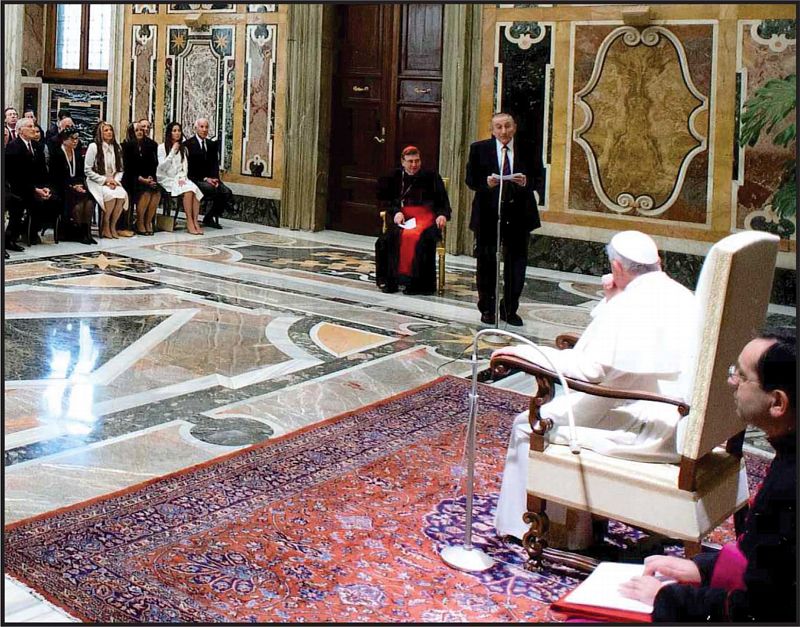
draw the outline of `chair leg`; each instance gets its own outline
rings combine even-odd
[[[528,494],[528,510],[523,516],[523,521],[530,526],[528,530],[523,537],[523,545],[528,555],[528,560],[525,565],[526,569],[533,571],[541,570],[543,565],[544,551],[547,546],[547,534],[549,530],[549,518],[545,512],[546,500]]]

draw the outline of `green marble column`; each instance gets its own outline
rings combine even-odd
[[[482,9],[481,5],[465,4],[446,4],[444,16],[442,108],[441,115],[440,174],[450,179],[448,192],[453,212],[451,221],[448,225],[447,252],[454,254],[471,254],[473,237],[468,227],[471,207],[472,193],[464,182],[470,143],[477,138],[477,122],[479,99],[481,48]]]
[[[284,177],[281,202],[280,225],[287,228],[316,231],[325,228],[330,123],[331,61],[331,29],[332,7],[320,4],[292,4],[289,8],[289,30],[287,58],[287,109],[284,140]]]

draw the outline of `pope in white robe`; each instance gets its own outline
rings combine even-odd
[[[607,296],[591,312],[592,320],[572,350],[539,347],[565,376],[614,388],[650,392],[686,401],[686,374],[695,352],[697,315],[694,294],[661,271],[657,248],[651,238],[638,232],[628,230],[612,238],[610,249],[613,277],[607,275],[603,281]],[[598,397],[572,391],[567,395],[560,394],[540,408],[540,416],[554,420],[554,428],[548,434],[549,443],[568,444],[568,405],[572,407],[579,445],[605,455],[642,461],[669,462],[679,461],[679,415],[676,406],[652,401],[635,401]],[[525,512],[530,430],[527,411],[517,416],[512,429],[495,520],[498,536],[508,535],[521,539],[528,529],[521,519]],[[552,367],[532,347],[523,345],[498,350],[494,353],[515,355],[547,368]],[[574,549],[586,544],[590,533],[589,517],[585,516],[567,548]],[[553,523],[563,522],[565,511],[550,503],[547,512]],[[633,273],[616,264],[632,265]]]

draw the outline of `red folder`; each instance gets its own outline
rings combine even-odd
[[[565,614],[572,618],[584,619],[603,622],[624,623],[648,623],[652,622],[652,614],[646,613],[581,604],[570,603],[564,597],[551,604],[551,610],[557,612]]]

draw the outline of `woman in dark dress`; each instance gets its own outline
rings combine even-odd
[[[84,169],[84,159],[77,147],[79,139],[78,130],[74,127],[67,127],[58,134],[58,140],[50,157],[50,166],[49,170],[52,187],[57,197],[63,200],[63,209],[60,224],[60,238],[69,241],[78,241],[84,244],[98,244],[91,236],[91,223],[94,206],[94,200],[87,190]]]
[[[126,139],[122,144],[123,161],[125,166],[122,182],[123,186],[128,192],[129,197],[136,206],[136,233],[142,235],[153,235],[153,223],[156,211],[161,198],[161,189],[157,182],[156,170],[158,166],[157,149],[157,144],[146,136],[137,122],[128,126]]]
[[[401,167],[379,180],[378,197],[381,208],[386,210],[390,220],[390,225],[385,234],[381,236],[376,244],[376,281],[381,290],[388,293],[397,292],[400,285],[405,286],[405,294],[433,294],[436,287],[436,244],[441,238],[441,231],[451,214],[448,196],[441,178],[436,172],[421,169],[421,154],[415,146],[407,146],[401,153]],[[415,223],[414,228],[407,228],[412,219]]]

